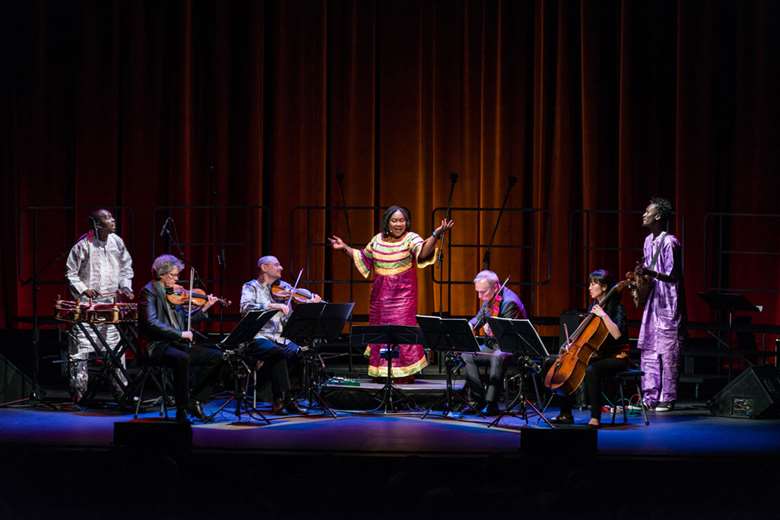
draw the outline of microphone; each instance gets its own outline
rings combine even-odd
[[[453,185],[457,183],[458,177],[459,176],[457,172],[451,172],[450,174],[450,178],[451,182]]]
[[[170,233],[168,227],[170,223],[171,223],[173,219],[169,216],[165,220],[160,233],[160,237],[163,237],[166,233]]]

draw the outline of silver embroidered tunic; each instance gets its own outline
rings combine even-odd
[[[243,284],[240,303],[240,311],[243,316],[250,311],[262,311],[268,309],[269,304],[273,303],[277,303],[274,299],[271,292],[271,287],[262,283],[255,279]],[[287,316],[278,311],[258,333],[255,338],[265,338],[284,345],[290,341],[280,335],[287,320]],[[283,288],[290,288],[286,282],[280,282]]]
[[[131,257],[122,239],[116,234],[109,234],[105,242],[90,232],[80,238],[71,249],[66,262],[65,275],[73,298],[83,302],[88,301],[88,297],[82,293],[89,289],[95,289],[100,295],[91,301],[98,303],[113,303],[116,299],[116,292],[121,288],[132,290],[133,269]],[[71,391],[76,395],[80,396],[86,393],[88,383],[87,362],[89,355],[94,349],[90,340],[77,325],[70,330],[69,353],[69,367]],[[114,325],[100,324],[96,326],[98,332],[106,341],[110,348],[115,349],[121,338],[119,332]],[[88,333],[96,343],[100,345],[91,328],[87,328]],[[116,369],[118,378],[126,383],[121,371]],[[111,379],[115,388],[121,387],[116,380]],[[124,364],[124,355],[120,360]]]

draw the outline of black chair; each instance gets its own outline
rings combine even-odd
[[[612,411],[611,424],[614,424],[618,407],[622,408],[624,424],[628,423],[628,409],[630,399],[626,399],[625,394],[625,384],[632,384],[635,389],[639,399],[638,405],[640,409],[645,425],[649,425],[649,421],[647,411],[643,405],[643,395],[641,387],[641,380],[644,375],[643,370],[632,368],[617,373],[613,376],[617,386],[618,394],[618,398],[615,403],[611,406]]]
[[[141,408],[144,402],[144,393],[147,382],[150,378],[159,392],[159,397],[151,402],[154,407],[159,401],[160,411],[159,416],[169,419],[168,410],[169,404],[172,400],[168,391],[170,378],[169,373],[170,369],[166,367],[161,363],[150,357],[145,349],[140,349],[138,355],[138,362],[141,368],[141,371],[136,380],[139,388],[134,415],[134,419],[137,419]]]

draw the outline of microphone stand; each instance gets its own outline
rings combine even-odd
[[[346,227],[347,243],[351,245],[352,241],[351,227],[344,194],[343,185],[344,175],[343,171],[336,174],[337,187],[338,186],[345,223]],[[353,293],[354,289],[353,272],[353,263],[350,261],[350,269],[348,285],[349,293],[349,301],[352,302],[354,301]],[[351,342],[348,342],[348,377],[353,378],[353,370],[352,347]],[[350,335],[351,333],[353,318],[351,312],[348,319]]]
[[[443,263],[444,252],[446,240],[446,233],[441,237],[440,252],[438,260],[440,274],[439,297],[439,317],[443,318],[443,286],[444,282]],[[446,216],[446,220],[451,219],[451,208],[454,189],[458,179],[458,173],[452,172],[450,175],[450,189],[448,197]],[[449,314],[449,304],[451,296],[451,285],[448,285],[448,316]]]
[[[504,195],[503,201],[489,242],[483,257],[482,266],[482,270],[488,270],[490,267],[491,253],[491,249],[494,243],[498,228],[503,214],[509,198],[509,196],[513,188],[517,181],[517,177],[513,176],[509,176],[507,189]]]
[[[444,270],[443,262],[446,239],[446,233],[441,237],[440,252],[437,260],[440,274],[439,291],[439,319],[443,318],[444,314],[443,309],[443,298]],[[450,172],[450,189],[447,203],[446,220],[449,221],[451,214],[451,208],[454,189],[458,179],[458,173],[454,172]],[[450,313],[451,289],[451,285],[448,283],[448,316]],[[439,368],[439,373],[441,373],[441,367],[438,350],[436,352],[437,360],[437,365]]]
[[[172,243],[176,247],[178,258],[186,265],[188,264],[183,251],[176,226],[175,221],[172,217],[168,217],[161,233],[161,236],[167,236],[168,248],[170,250]],[[198,271],[195,269],[195,282],[197,282],[198,286],[204,289],[207,287],[200,276]],[[170,224],[167,224],[169,218]]]

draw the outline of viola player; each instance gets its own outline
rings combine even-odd
[[[472,407],[473,411],[483,408],[481,413],[490,416],[498,414],[498,402],[507,356],[503,354],[498,346],[493,347],[487,344],[480,344],[480,353],[476,355],[469,353],[460,354],[465,366],[466,385],[470,389],[472,400],[476,401]],[[487,336],[493,335],[487,323],[489,317],[497,317],[513,319],[528,319],[525,307],[517,294],[506,286],[502,288],[496,273],[488,270],[483,270],[474,277],[474,287],[481,304],[478,313],[468,322],[476,334],[482,328]],[[487,386],[483,385],[480,377],[479,366],[489,366]]]

